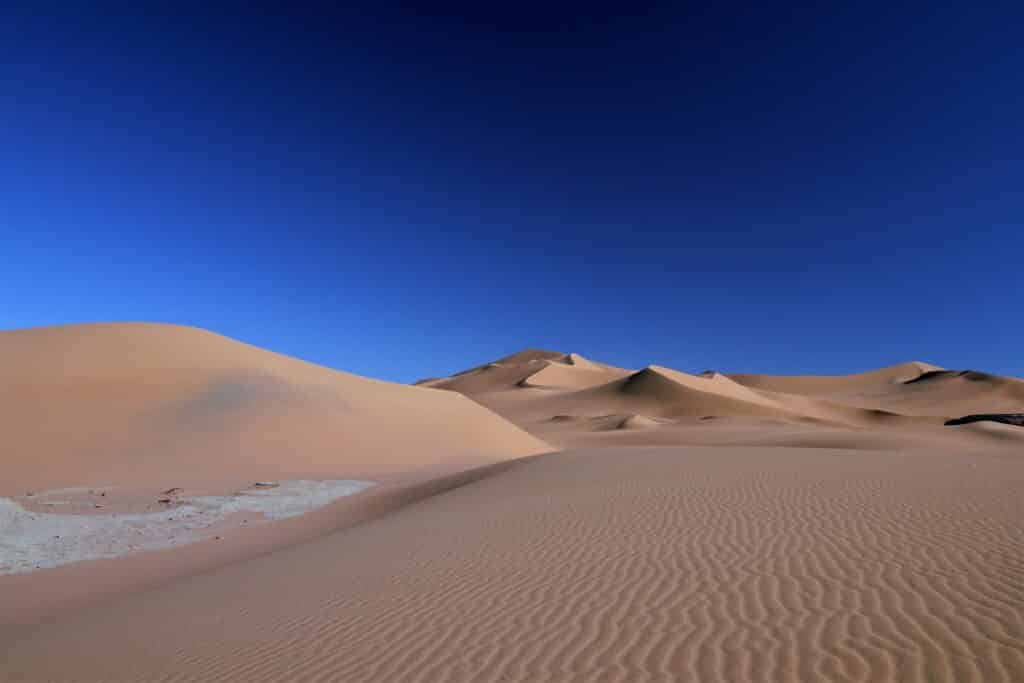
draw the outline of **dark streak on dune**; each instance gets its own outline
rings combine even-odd
[[[171,421],[172,427],[193,429],[216,426],[220,419],[251,410],[272,412],[303,401],[317,398],[317,394],[333,401],[335,408],[350,410],[350,406],[327,388],[300,387],[283,379],[266,374],[254,373],[239,373],[211,380],[200,392],[175,402],[164,410]]]
[[[1014,414],[976,414],[948,420],[944,424],[947,426],[954,426],[983,421],[990,421],[1010,425],[1024,427],[1024,413],[1016,413]]]
[[[969,370],[956,371],[952,370],[935,370],[922,373],[920,376],[904,381],[903,384],[908,384],[960,377],[970,381],[984,381],[997,379],[995,376],[985,373]]]

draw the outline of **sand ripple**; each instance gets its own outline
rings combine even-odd
[[[560,681],[874,681],[986,683],[1024,681],[1024,462],[999,456],[766,448],[648,448],[555,454],[411,505],[392,515],[318,541],[153,592],[26,634],[0,653],[5,680],[44,680]],[[272,593],[250,591],[250,587],[276,587]]]

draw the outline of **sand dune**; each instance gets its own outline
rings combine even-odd
[[[547,450],[551,447],[461,395],[376,381],[312,365],[192,328],[143,324],[96,324],[0,333],[0,409],[4,417],[0,460],[0,621],[41,612],[20,599],[26,589],[20,581],[5,581],[4,574],[186,543],[201,545],[183,549],[163,566],[116,571],[117,582],[101,582],[60,571],[42,572],[29,594],[58,594],[70,605],[116,591],[117,585],[146,586],[211,566],[204,540],[211,539],[236,549],[222,556],[234,560],[290,542],[291,537],[268,534],[274,543],[248,541],[240,526],[275,518],[242,494],[256,481],[280,481],[282,491],[303,487],[291,508],[305,510],[321,482],[358,480],[377,486],[438,476]],[[168,490],[181,490],[181,501],[168,499]],[[319,497],[324,505],[336,500],[333,495]],[[227,515],[235,509],[252,513]]]
[[[852,405],[885,410],[906,415],[951,417],[971,412],[1007,412],[1024,404],[1024,380],[971,371],[946,370],[924,363],[914,362],[856,375],[831,377],[795,377],[760,375],[731,375],[736,381],[747,386],[827,399]]]
[[[907,384],[898,392],[887,398],[887,403],[892,409],[911,414],[939,414],[954,417],[970,413],[985,413],[1016,412],[1024,403],[1024,380],[970,371],[945,371],[929,374]]]
[[[911,382],[928,373],[943,370],[938,366],[919,361],[913,361],[866,372],[848,375],[825,376],[819,375],[789,376],[738,373],[729,375],[732,379],[746,386],[793,394],[814,395],[826,395],[857,391]]]
[[[548,362],[544,367],[520,381],[520,386],[529,387],[564,389],[581,389],[606,383],[617,377],[622,376],[624,372],[611,370],[591,365],[577,365],[569,366]]]
[[[509,391],[520,388],[578,389],[599,385],[629,374],[628,370],[590,361],[575,353],[564,354],[556,352],[530,349],[508,356],[493,362],[458,373],[448,378],[437,378],[416,383],[433,388],[446,389],[470,395]]]
[[[5,418],[0,454],[5,474],[0,480],[0,495],[16,495],[32,490],[88,485],[161,485],[165,488],[195,481],[324,478],[373,479],[410,469],[477,465],[545,450],[547,446],[458,394],[396,385],[331,370],[263,350],[194,328],[141,324],[102,324],[59,327],[0,333],[0,408]]]
[[[638,423],[629,422],[623,427],[624,415],[606,417],[580,418],[534,426],[535,432],[550,443],[566,447],[591,447],[614,448],[633,446],[761,446],[803,448],[830,448],[850,450],[915,450],[928,449],[982,452],[1010,449],[1024,454],[1024,429],[989,423],[971,425],[977,428],[938,428],[932,425],[903,428],[868,428],[825,425],[818,423],[795,423],[757,418],[716,418],[705,420],[666,420],[640,417]]]
[[[459,391],[537,435],[560,446],[597,445],[603,438],[611,445],[767,444],[806,447],[898,448],[936,445],[948,438],[965,447],[1007,445],[989,434],[965,433],[954,436],[940,427],[948,418],[972,412],[1006,412],[1024,408],[1024,381],[973,372],[951,371],[917,361],[846,376],[779,376],[706,372],[696,375],[653,364],[637,372],[597,364],[604,372],[585,373],[566,362],[573,354],[528,351],[511,355],[494,364],[431,383],[432,387]],[[645,429],[631,429],[628,435],[609,433],[607,415],[643,415],[660,421],[642,423]],[[716,418],[774,421],[760,432],[742,427],[739,431],[695,421]],[[553,421],[554,416],[586,419]]]
[[[25,488],[107,483],[142,496],[182,482],[201,491],[244,480],[364,480],[377,485],[306,514],[183,547],[0,577],[0,681],[576,681],[755,681],[1014,682],[1024,680],[1024,427],[985,421],[945,427],[945,420],[974,413],[1024,413],[1024,381],[913,363],[836,377],[691,374],[655,364],[634,372],[568,353],[532,349],[407,388],[335,372],[192,329],[149,325],[96,325],[0,334],[3,409],[11,418],[2,452],[7,496]],[[299,485],[281,486],[289,510],[307,509]],[[129,510],[134,497],[111,503]]]

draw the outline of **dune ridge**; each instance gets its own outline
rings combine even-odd
[[[855,374],[826,376],[820,375],[796,375],[792,376],[737,373],[729,375],[732,379],[747,386],[797,394],[809,394],[845,392],[858,388],[875,387],[879,385],[907,383],[915,381],[925,375],[935,372],[944,372],[944,368],[922,361],[908,362]]]
[[[560,446],[597,445],[602,438],[610,445],[695,445],[768,443],[778,445],[867,448],[933,446],[948,438],[965,446],[1000,446],[1016,441],[1017,437],[979,431],[954,434],[939,429],[946,420],[972,412],[1007,412],[1024,408],[1024,381],[971,371],[951,371],[918,360],[845,376],[781,376],[711,372],[691,374],[659,365],[650,365],[636,372],[595,363],[578,367],[565,361],[574,354],[529,351],[505,357],[497,364],[432,382],[431,387],[461,392],[536,435]],[[630,435],[612,434],[600,417],[608,415],[644,415],[655,421],[637,421]],[[702,420],[718,419],[712,432]],[[555,415],[582,419],[552,420]],[[588,371],[593,364],[603,368],[598,372]]]
[[[480,366],[456,373],[450,377],[422,380],[416,384],[433,388],[446,389],[469,395],[513,390],[517,388],[562,389],[580,389],[605,383],[615,378],[629,374],[628,370],[586,359],[578,354],[529,349]]]

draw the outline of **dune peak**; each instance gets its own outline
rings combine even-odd
[[[565,353],[538,348],[527,348],[520,351],[502,357],[492,362],[492,364],[507,365],[549,360],[556,360],[566,357]]]

